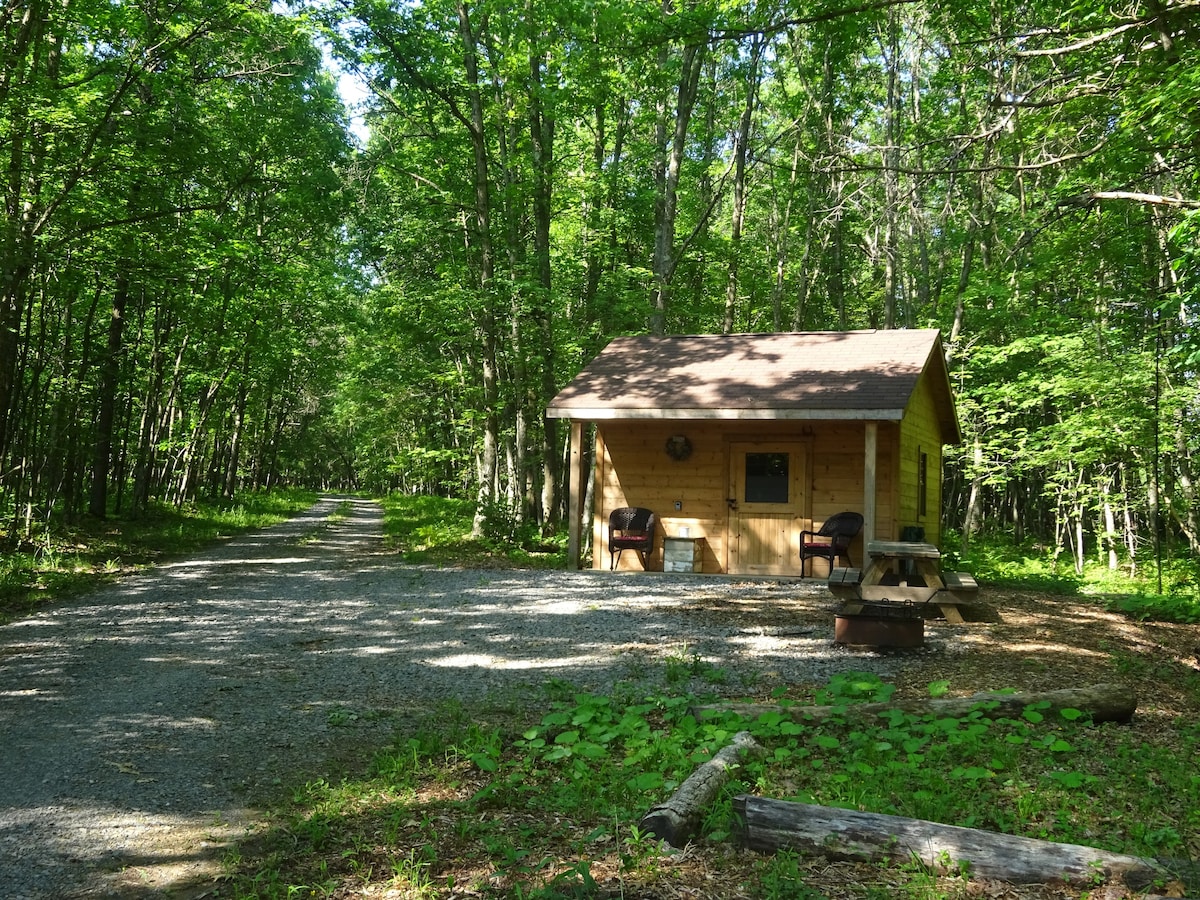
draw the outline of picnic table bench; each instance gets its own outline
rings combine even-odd
[[[855,602],[877,602],[885,600],[923,605],[934,603],[949,623],[965,622],[958,605],[974,600],[978,593],[978,583],[969,573],[940,571],[940,552],[934,545],[922,542],[870,541],[866,547],[868,562],[864,568],[835,568],[830,575],[827,586],[835,596],[847,601],[842,612],[853,615]],[[894,575],[891,570],[896,562],[906,563],[913,573]]]

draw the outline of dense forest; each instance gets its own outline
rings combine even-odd
[[[54,522],[139,513],[152,504],[288,483],[477,497],[482,514],[552,528],[562,515],[565,436],[543,414],[547,399],[616,334],[941,327],[966,439],[952,454],[946,485],[949,526],[967,535],[998,532],[1116,567],[1166,548],[1200,553],[1200,334],[1200,4],[1192,0],[948,3],[901,0],[783,2],[739,0],[412,0],[0,0],[0,156],[5,217],[0,253],[0,530],[11,544],[33,540]],[[366,89],[361,109],[347,108],[335,72]]]

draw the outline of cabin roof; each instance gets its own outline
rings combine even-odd
[[[593,420],[632,419],[685,419],[796,420],[846,419],[900,421],[922,375],[930,379],[945,443],[957,443],[961,438],[938,329],[674,336],[636,336],[616,338],[551,401],[546,414],[553,418]]]

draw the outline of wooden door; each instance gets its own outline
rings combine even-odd
[[[726,571],[736,574],[794,574],[799,572],[798,549],[799,533],[807,519],[808,500],[805,488],[808,461],[806,444],[791,442],[739,442],[731,445],[729,488],[729,557]]]

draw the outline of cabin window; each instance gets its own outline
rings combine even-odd
[[[917,477],[918,509],[918,517],[926,517],[928,509],[928,453],[919,450]]]
[[[785,452],[773,453],[746,453],[745,458],[745,501],[751,503],[789,503],[789,454]]]

